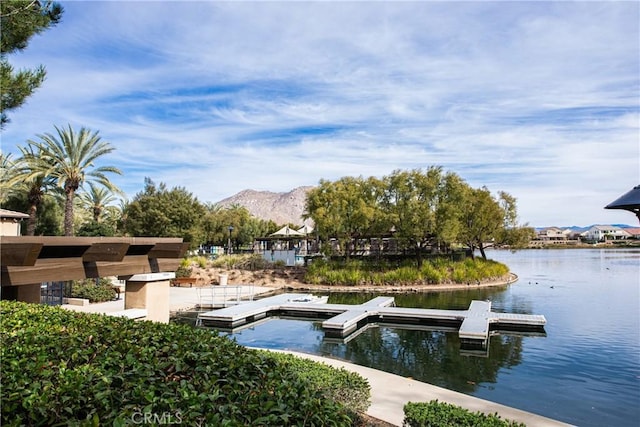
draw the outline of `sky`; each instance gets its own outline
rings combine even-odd
[[[602,208],[640,183],[640,3],[636,1],[513,1],[382,2],[60,1],[65,10],[61,24],[33,38],[26,50],[8,57],[15,68],[46,66],[47,80],[21,109],[9,112],[10,122],[1,134],[2,153],[13,153],[40,134],[55,132],[54,126],[88,127],[116,148],[98,164],[120,167],[124,175],[110,177],[131,199],[144,188],[145,176],[170,188],[184,187],[201,201],[214,203],[245,189],[281,192],[346,176],[381,177],[400,170],[440,166],[461,176],[470,186],[508,192],[517,199],[520,223],[538,227],[623,223],[638,226],[633,213]]]

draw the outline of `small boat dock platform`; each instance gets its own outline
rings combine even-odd
[[[395,307],[393,297],[377,297],[360,305],[338,304],[326,304],[328,297],[318,297],[308,294],[296,294],[286,293],[225,308],[201,313],[197,321],[204,326],[232,329],[272,316],[283,316],[326,319],[322,324],[326,337],[345,338],[368,323],[387,323],[402,327],[402,325],[457,328],[462,345],[478,345],[485,346],[491,332],[496,330],[515,331],[543,331],[547,319],[542,315],[517,314],[492,312],[490,301],[472,301],[467,310],[449,310]]]

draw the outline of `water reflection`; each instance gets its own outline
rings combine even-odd
[[[522,337],[506,336],[495,336],[490,341],[489,352],[492,357],[469,357],[460,351],[460,343],[456,332],[424,331],[405,330],[381,327],[368,330],[347,346],[338,346],[322,342],[317,351],[323,354],[348,360],[361,365],[377,368],[383,367],[387,371],[463,392],[472,392],[482,383],[494,383],[500,367],[510,367],[521,362]]]

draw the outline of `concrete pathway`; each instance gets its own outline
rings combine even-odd
[[[225,301],[231,301],[240,298],[245,300],[249,299],[253,296],[265,295],[275,291],[276,288],[248,285],[230,285],[226,286],[200,287],[186,288],[188,287],[170,287],[170,292],[169,303],[171,312],[175,312],[191,310],[201,305],[207,308],[215,304],[224,304]],[[103,313],[107,314],[124,310],[124,292],[118,300],[101,303],[88,304],[83,306],[67,304],[62,305],[63,308],[75,311],[94,313]]]
[[[385,372],[335,359],[303,353],[286,351],[289,353],[333,366],[356,372],[368,380],[371,387],[371,405],[366,414],[397,426],[402,426],[404,418],[404,405],[408,402],[428,402],[435,399],[439,401],[457,405],[474,412],[480,411],[489,414],[497,412],[503,419],[513,420],[524,423],[529,427],[535,427],[570,426],[565,423],[524,411],[443,388]]]

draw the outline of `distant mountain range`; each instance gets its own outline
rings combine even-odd
[[[596,225],[608,225],[615,226],[621,228],[634,228],[636,227],[631,225],[625,224],[608,224],[601,223],[597,224],[593,224],[585,227],[577,226],[556,226],[542,227],[538,227],[534,228],[538,231],[541,230],[545,228],[555,227],[563,230],[568,229],[569,229],[575,232],[583,232],[588,230],[592,227]]]
[[[223,207],[230,207],[234,205],[245,207],[253,216],[266,220],[271,220],[280,225],[288,224],[301,225],[305,224],[302,218],[304,211],[307,192],[315,187],[311,186],[302,186],[294,189],[288,192],[281,192],[259,191],[248,189],[242,191],[232,196],[219,201],[217,204]],[[584,227],[578,226],[555,226],[561,229],[570,229],[576,232],[582,232],[587,230],[596,224]],[[635,226],[624,224],[605,224],[612,225],[622,228],[632,228]],[[535,227],[539,230],[547,227]],[[305,222],[311,224],[310,220]]]

